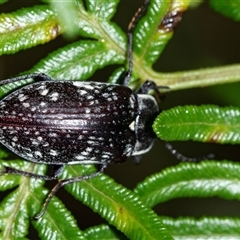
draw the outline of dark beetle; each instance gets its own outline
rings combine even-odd
[[[128,87],[104,83],[71,81],[44,81],[25,86],[9,95],[0,101],[0,142],[12,151],[25,159],[35,162],[55,165],[76,164],[100,164],[117,163],[125,161],[128,157],[142,154],[146,152],[151,148],[153,141],[153,137],[151,125],[154,118],[159,112],[157,103],[152,96],[144,94],[135,94]]]
[[[100,174],[109,163],[121,163],[129,157],[136,157],[147,152],[152,146],[154,138],[152,123],[159,111],[158,105],[154,97],[148,95],[148,90],[154,90],[160,98],[159,88],[152,81],[146,81],[135,94],[128,86],[131,77],[132,69],[132,33],[138,20],[149,4],[149,0],[145,0],[143,5],[133,18],[128,30],[128,60],[129,68],[122,85],[92,82],[66,81],[54,81],[47,75],[40,73],[35,73],[1,81],[0,86],[9,83],[31,78],[37,81],[13,92],[0,101],[0,142],[13,152],[27,160],[34,162],[52,165],[53,169],[52,175],[40,175],[6,167],[0,174],[11,173],[47,180],[56,179],[66,164],[97,164],[99,167],[97,172],[84,176],[78,176],[74,178],[60,180],[49,195],[41,211],[34,219],[39,219],[44,213],[49,203],[59,188],[67,184],[91,178]]]

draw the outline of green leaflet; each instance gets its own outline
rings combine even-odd
[[[142,182],[138,184],[134,191],[136,193],[140,196],[142,201],[147,205],[151,207],[174,198],[183,197],[207,197],[218,196],[227,199],[240,199],[240,188],[238,187],[240,183],[240,165],[236,163],[211,161],[203,161],[199,164],[193,163],[182,163],[175,167],[169,168],[151,176]]]
[[[212,105],[204,105],[202,106],[181,106],[173,108],[169,110],[163,111],[156,119],[153,125],[153,128],[158,137],[164,140],[168,141],[179,140],[183,141],[190,140],[206,142],[221,143],[227,143],[236,144],[240,143],[240,109],[235,107],[220,107]]]
[[[121,233],[116,231],[116,229],[114,232],[114,229],[107,225],[101,225],[99,226],[92,227],[90,228],[85,230],[84,232],[85,236],[89,239],[96,240],[102,239],[109,240],[116,240],[122,238],[124,238],[124,236],[121,236]]]
[[[161,239],[172,239],[168,234],[157,215],[150,209],[145,207],[134,193],[113,181],[113,180],[105,175],[102,175],[86,181],[84,181],[66,186],[66,189],[79,200],[97,212],[111,224],[124,233],[129,239],[158,239],[161,235]],[[69,178],[80,174],[86,174],[91,172],[92,167],[74,166],[75,167],[68,166],[63,174],[63,178]]]
[[[238,218],[222,217],[203,217],[199,219],[196,219],[188,217],[183,218],[183,217],[178,218],[174,219],[167,217],[162,217],[163,222],[167,227],[174,238],[174,239],[178,240],[182,239],[183,240],[191,239],[192,240],[197,240],[202,239],[207,240],[220,239],[218,238],[227,240],[232,239],[239,239],[240,231],[240,221]]]
[[[236,0],[221,1],[217,0],[210,0],[210,5],[211,5],[213,9],[217,11],[223,15],[224,15],[234,20],[239,21],[240,21],[240,1]]]
[[[27,9],[22,9],[15,12],[6,14],[2,13],[0,16],[0,55],[14,53],[20,50],[30,48],[35,46],[39,44],[42,44],[54,39],[62,32],[62,28],[58,24],[56,16],[54,12],[45,6],[37,6]]]

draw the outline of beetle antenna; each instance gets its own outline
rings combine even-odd
[[[203,160],[209,159],[213,159],[214,158],[214,154],[209,154],[205,156],[197,157],[192,157],[194,158],[187,157],[182,154],[175,149],[170,143],[160,140],[160,141],[164,143],[165,146],[171,153],[173,155],[179,160],[183,162],[199,162]]]
[[[128,68],[123,84],[124,86],[128,86],[129,83],[132,75],[133,65],[133,32],[135,29],[136,25],[141,17],[142,17],[142,15],[145,11],[147,9],[148,5],[150,2],[150,0],[145,0],[143,4],[137,11],[133,17],[128,27],[127,38],[127,54]]]

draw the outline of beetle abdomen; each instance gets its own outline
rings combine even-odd
[[[103,83],[68,81],[47,81],[45,82],[38,82],[24,87],[14,92],[3,99],[0,104],[0,142],[15,153],[28,160],[50,164],[79,163],[90,163],[113,162],[124,161],[132,152],[136,141],[134,131],[128,127],[135,119],[137,112],[137,103],[135,96],[129,88],[122,86]]]

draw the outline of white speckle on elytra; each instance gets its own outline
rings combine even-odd
[[[77,160],[85,160],[86,158],[82,155],[79,155],[75,156]]]
[[[90,155],[89,154],[89,152],[84,151],[80,153],[83,155],[86,156]]]
[[[86,108],[85,110],[85,114],[86,112],[87,114],[90,113],[90,109],[88,108]]]
[[[89,136],[89,139],[94,140],[97,138],[94,136]]]
[[[40,95],[45,96],[48,94],[49,90],[50,89],[46,89],[46,88],[38,93],[40,93]]]
[[[18,97],[19,101],[21,102],[27,99],[28,97],[27,96],[23,94],[19,94]]]
[[[52,93],[50,96],[49,94],[50,100],[55,101],[57,101],[59,96],[59,93],[57,92]]]
[[[31,111],[36,111],[36,107],[35,106],[31,108]]]
[[[51,149],[49,154],[53,156],[57,156],[58,154],[59,153],[55,150]]]
[[[31,139],[32,142],[30,142],[34,145],[39,145],[39,142],[35,139]]]
[[[82,95],[86,95],[87,93],[87,91],[85,90],[78,90],[79,94]]]
[[[42,157],[42,153],[40,151],[36,151],[34,152],[36,156]]]
[[[57,137],[59,135],[56,133],[49,133],[48,136],[51,137]]]
[[[43,107],[47,104],[45,102],[41,102],[40,105],[42,107]]]
[[[12,141],[16,142],[17,140],[18,142],[18,137],[14,136],[12,139]]]
[[[12,130],[8,132],[10,133],[8,134],[14,134],[18,133],[14,130]]]
[[[72,85],[79,87],[83,87],[84,85],[84,83],[80,81],[72,81],[72,83],[71,81]]]
[[[29,158],[33,158],[33,154],[29,153],[26,153],[26,154]]]
[[[88,147],[86,149],[87,152],[92,152],[94,150],[92,148]]]
[[[101,95],[105,98],[107,98],[111,95],[108,93],[104,93]]]
[[[112,86],[108,86],[107,89],[107,91],[112,92],[113,88]]]
[[[30,104],[25,102],[22,104],[22,105],[27,108],[28,107],[30,107]]]
[[[35,89],[42,90],[44,90],[46,87],[45,83],[44,85],[43,83],[43,81],[40,86]]]
[[[38,141],[42,141],[43,138],[40,136],[38,136],[37,139]]]
[[[87,103],[89,104],[87,105],[94,105],[95,101],[91,101]]]
[[[49,144],[50,143],[46,142],[42,145],[45,147],[49,146]]]
[[[95,98],[91,95],[89,95],[85,98],[88,100],[91,100]]]

